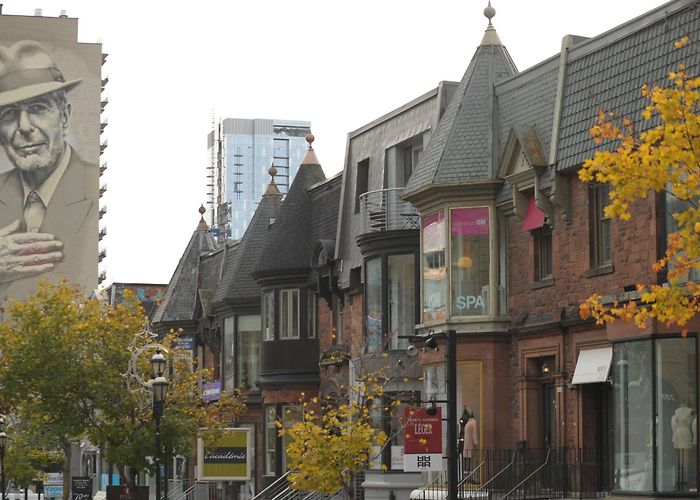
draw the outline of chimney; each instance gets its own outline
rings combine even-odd
[[[59,17],[62,18],[67,18],[67,10],[65,9],[61,9]]]
[[[43,14],[42,9],[40,8],[35,8],[34,16],[42,16]]]
[[[3,4],[0,3],[0,15],[2,15],[2,10]]]

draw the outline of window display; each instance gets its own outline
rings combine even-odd
[[[613,489],[623,491],[652,492],[697,492],[697,425],[696,421],[697,411],[696,393],[697,389],[696,340],[692,338],[676,338],[642,340],[619,343],[614,346],[613,369],[614,466],[613,475]]]
[[[484,207],[454,209],[450,210],[451,218],[451,284],[452,316],[480,316],[489,314],[488,292],[489,284],[490,257],[489,220],[489,209]]]

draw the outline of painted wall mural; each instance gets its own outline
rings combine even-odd
[[[0,303],[9,297],[20,299],[33,292],[39,280],[45,278],[55,281],[65,278],[80,285],[88,292],[97,287],[99,186],[100,97],[101,47],[97,44],[82,44],[67,40],[60,26],[77,27],[77,21],[56,18],[56,40],[7,40],[0,37],[0,184]],[[11,34],[14,30],[5,28],[7,23],[30,22],[23,16],[1,16],[0,33]],[[50,29],[43,36],[51,36]]]

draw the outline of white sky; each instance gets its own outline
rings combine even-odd
[[[103,52],[110,54],[102,74],[109,77],[106,137],[110,144],[103,157],[110,165],[102,179],[109,187],[104,199],[109,211],[103,221],[107,228],[107,282],[167,283],[199,220],[198,206],[206,201],[205,177],[208,160],[205,137],[211,129],[212,113],[219,117],[301,119],[311,121],[317,155],[328,177],[342,170],[347,133],[398,107],[433,88],[442,80],[460,80],[488,24],[482,13],[487,0],[354,0],[350,3],[331,0],[200,0],[195,3],[157,0],[4,0],[3,14],[33,15],[35,8],[42,8],[44,16],[56,16],[65,8],[69,17],[79,17],[79,41],[103,43]],[[563,35],[595,36],[664,3],[660,0],[492,0],[497,13],[492,22],[520,71],[558,53]]]

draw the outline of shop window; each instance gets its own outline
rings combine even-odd
[[[632,492],[693,493],[697,491],[697,360],[696,339],[676,337],[619,343],[614,345],[613,368],[614,467],[613,482],[615,490]]]
[[[223,323],[223,389],[230,392],[235,388],[235,368],[234,337],[234,333],[235,316],[229,316],[224,318]]]
[[[552,230],[549,225],[545,224],[543,226],[532,231],[534,247],[534,259],[535,281],[542,281],[552,277]]]
[[[604,210],[609,203],[609,184],[605,183],[590,186],[590,203],[591,213],[590,217],[591,223],[590,240],[591,262],[591,267],[598,268],[612,264],[611,249],[611,221],[609,217],[605,215]]]
[[[387,437],[387,442],[383,447],[377,446],[372,447],[369,467],[373,470],[403,470],[404,424],[403,420],[404,408],[416,405],[415,401],[420,401],[420,391],[407,391],[402,393],[392,392],[387,392],[381,398],[372,401],[370,407],[370,419],[372,427],[383,431]]]
[[[262,300],[263,340],[268,341],[274,340],[275,336],[274,335],[274,291],[269,291],[264,293],[263,292]]]
[[[236,378],[237,386],[247,390],[258,389],[256,383],[260,372],[261,340],[261,317],[258,315],[243,315],[238,317],[238,328],[236,336],[237,341],[236,372]]]
[[[284,289],[279,291],[280,295],[279,327],[280,339],[299,339],[299,289]]]
[[[450,210],[451,218],[451,270],[452,316],[482,316],[489,314],[489,297],[490,251],[489,228],[489,209],[484,207],[454,209]]]
[[[422,218],[422,247],[423,269],[423,322],[442,321],[446,319],[447,308],[446,303],[446,288],[447,284],[446,265],[446,237],[444,212],[440,211]]]

